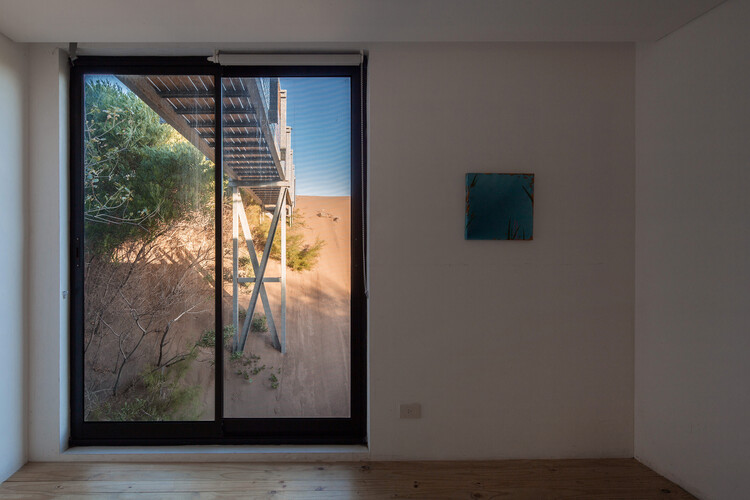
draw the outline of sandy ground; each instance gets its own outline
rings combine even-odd
[[[269,333],[250,332],[244,352],[246,356],[254,355],[261,358],[251,367],[229,361],[229,353],[225,350],[224,415],[229,418],[262,417],[349,417],[350,406],[350,198],[298,196],[296,208],[303,213],[307,227],[304,231],[306,242],[313,243],[317,236],[325,241],[318,264],[312,271],[287,272],[287,354],[282,354],[272,347]],[[214,398],[212,368],[208,362],[198,363],[185,380],[189,383],[199,383],[205,388],[203,396],[204,411],[201,418],[213,418]],[[280,283],[267,283],[266,287],[275,320],[280,318]],[[231,283],[225,283],[225,325],[231,321]],[[278,261],[270,260],[266,276],[279,276],[280,268]],[[240,304],[247,308],[252,288],[241,289]],[[252,367],[266,367],[255,375],[249,373],[250,381],[237,370],[249,372]],[[279,380],[276,384],[271,379],[271,374]],[[207,351],[201,358],[212,357]],[[259,299],[258,312],[263,311]],[[323,210],[324,216],[317,216]]]

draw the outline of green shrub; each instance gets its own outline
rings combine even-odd
[[[293,225],[287,232],[286,240],[287,246],[287,255],[286,264],[288,268],[299,271],[313,269],[318,262],[320,254],[325,242],[319,238],[312,244],[306,244],[302,230],[307,228],[302,214],[295,208],[293,218]],[[270,220],[266,217],[262,217],[260,224],[253,227],[253,240],[257,250],[261,252],[265,246],[270,225]],[[271,249],[270,257],[277,260],[281,259],[280,231],[277,229]],[[252,207],[251,210],[259,212],[259,207]]]
[[[197,347],[202,347],[211,348],[215,347],[215,329],[205,329],[202,334],[200,338],[196,344]],[[234,334],[234,325],[227,325],[223,327],[223,336],[224,344],[227,345],[227,343],[231,341]]]
[[[302,234],[293,234],[287,238],[287,266],[296,271],[313,269],[319,259],[320,253],[325,243],[322,239],[316,238],[315,244],[309,245],[304,245]]]
[[[229,360],[232,365],[235,375],[243,378],[250,383],[254,382],[251,376],[255,376],[267,369],[265,365],[260,365],[260,356],[250,353],[247,355],[238,351],[236,352],[232,352]]]
[[[265,314],[256,313],[253,317],[251,324],[251,330],[255,332],[267,332],[268,328],[267,319]]]
[[[215,347],[215,329],[208,329],[203,331],[200,338],[196,344],[196,346],[201,347],[207,347],[205,348]]]
[[[200,386],[186,386],[182,380],[198,353],[194,351],[172,365],[160,368],[148,367],[136,378],[128,389],[117,396],[107,400],[91,411],[90,419],[100,421],[141,421],[194,420],[198,418],[202,410],[199,405]]]
[[[85,83],[84,206],[85,243],[88,251],[112,258],[116,248],[126,240],[152,234],[169,222],[180,219],[192,211],[210,209],[213,192],[213,164],[170,126],[161,122],[159,116],[142,100],[113,81],[91,79]]]

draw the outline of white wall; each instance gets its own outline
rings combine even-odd
[[[381,44],[370,46],[371,312],[370,349],[371,459],[546,457],[629,457],[633,452],[634,97],[634,48],[632,44]],[[34,460],[92,460],[91,455],[59,454],[59,444],[65,439],[58,425],[67,405],[59,390],[66,373],[56,348],[66,331],[59,292],[64,274],[60,252],[64,245],[64,173],[55,139],[63,134],[52,114],[54,99],[64,99],[57,82],[61,63],[43,47],[33,51],[32,72],[40,76],[31,93],[46,102],[32,105],[33,127],[45,127],[45,141],[35,139],[31,175],[47,179],[39,207],[32,213],[34,238],[44,238],[50,245],[34,244],[33,261],[41,265],[32,280],[34,303],[47,313],[32,321],[32,400],[30,456]],[[531,242],[463,241],[465,172],[535,172],[535,240]],[[422,420],[398,420],[399,402],[422,402]],[[173,454],[162,459],[237,460],[237,456]],[[98,459],[144,460],[134,453]]]
[[[635,454],[638,459],[705,499],[746,498],[750,487],[750,313],[747,299],[750,281],[750,75],[750,0],[731,0],[658,43],[637,46],[636,319],[636,345]]]
[[[502,44],[494,45],[412,45],[378,46],[370,54],[371,197],[371,329],[370,333],[371,449],[376,458],[411,459],[541,457],[632,457],[633,350],[634,142],[634,51],[632,45]],[[535,172],[534,240],[530,242],[464,241],[465,176],[467,172]],[[422,402],[422,420],[398,420],[398,404],[404,402]]]
[[[26,135],[27,129],[27,47],[12,42],[0,34],[0,105],[2,119],[0,126],[0,232],[3,240],[0,264],[0,316],[2,323],[0,330],[0,379],[2,386],[0,395],[0,483],[27,461],[27,428],[24,417],[26,410],[26,352],[24,340],[24,260],[26,209],[25,211],[24,178],[27,161]]]
[[[29,329],[29,381],[30,387],[29,410],[29,459],[36,461],[55,457],[67,444],[68,412],[68,302],[61,293],[68,288],[68,123],[67,108],[68,96],[67,55],[53,47],[45,45],[32,45],[30,51],[30,119],[29,190],[31,202],[29,217],[29,267],[27,284],[30,296]]]

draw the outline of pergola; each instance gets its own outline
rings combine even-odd
[[[244,348],[258,299],[262,302],[274,346],[284,354],[286,331],[286,221],[291,219],[295,198],[295,179],[290,127],[286,127],[286,91],[279,88],[278,78],[221,78],[221,99],[223,122],[217,127],[215,116],[215,87],[213,78],[205,76],[163,76],[117,75],[118,79],[148,105],[164,120],[196,147],[210,160],[215,162],[215,146],[218,136],[222,142],[222,169],[232,191],[233,321],[234,329],[233,350],[242,352]],[[263,212],[273,214],[264,250],[259,259],[254,246],[240,190],[245,190],[261,207]],[[272,244],[278,227],[280,229],[282,270],[279,277],[266,277],[266,271]],[[253,268],[254,277],[239,277],[239,247],[240,225]],[[281,312],[277,327],[266,292],[266,283],[281,283]],[[255,283],[243,325],[239,325],[239,286],[243,283]]]

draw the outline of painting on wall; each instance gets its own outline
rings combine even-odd
[[[466,178],[466,195],[465,240],[533,240],[534,174],[472,173],[467,173]]]

